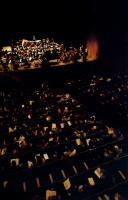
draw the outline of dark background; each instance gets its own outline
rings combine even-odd
[[[53,33],[58,36],[66,37],[70,37],[74,38],[82,36],[88,32],[96,32],[101,34],[103,33],[107,34],[112,33],[112,36],[117,37],[119,33],[123,32],[123,33],[128,31],[128,5],[127,1],[122,0],[118,1],[102,0],[83,0],[85,1],[80,0],[74,1],[70,0],[66,1],[58,1],[44,0],[40,1],[20,1],[14,2],[12,1],[3,3],[6,5],[1,4],[0,21],[0,34],[1,38],[15,37],[19,35],[19,36],[28,35],[32,33],[49,34]]]

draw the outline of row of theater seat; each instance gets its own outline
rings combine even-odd
[[[54,191],[60,196],[60,199],[65,199],[69,197],[73,196],[73,199],[84,199],[85,196],[87,199],[91,199],[95,198],[100,194],[107,192],[113,188],[119,187],[120,185],[128,183],[128,173],[126,168],[121,169],[118,167],[114,167],[118,165],[117,164],[121,166],[122,168],[123,163],[127,161],[127,156],[123,157],[119,160],[115,162],[110,162],[105,164],[100,167],[96,167],[88,170],[85,164],[85,169],[82,173],[78,173],[75,166],[71,166],[74,171],[74,175],[70,176],[66,176],[65,170],[61,168],[60,169],[60,174],[58,169],[56,169],[56,165],[52,165],[52,169],[53,171],[57,171],[57,177],[60,176],[60,180],[54,182],[54,178],[52,173],[46,173],[46,170],[48,170],[40,169],[40,173],[38,170],[38,175],[34,173],[36,172],[26,174],[26,177],[18,177],[15,179],[13,178],[8,181],[6,179],[3,183],[3,185],[4,191],[31,192],[41,194],[44,198],[45,200],[45,195],[47,190]],[[47,184],[44,185],[43,179],[47,176],[47,180],[48,178]],[[42,171],[42,175],[41,177],[41,173]]]
[[[86,106],[86,100],[84,105],[83,101],[80,98],[87,94],[89,99],[96,96],[88,93],[84,80],[82,80],[77,83],[70,84],[70,88],[78,86],[76,94],[80,92],[82,96],[78,98],[71,90],[71,94],[55,89],[50,90],[49,86],[41,88],[35,89],[28,93],[23,91],[7,92],[3,95],[3,105],[2,109],[6,112],[5,121],[1,123],[1,142],[0,146],[1,150],[0,160],[1,164],[1,170],[0,188],[1,192],[24,192],[27,196],[29,192],[39,197],[39,199],[47,199],[51,198],[60,199],[83,199],[114,200],[122,198],[127,199],[127,193],[125,198],[125,196],[120,189],[122,185],[127,186],[128,173],[127,160],[128,156],[127,153],[127,134],[121,129],[112,126],[112,123],[107,123],[102,120],[97,121],[97,110],[93,114]],[[112,82],[110,78],[104,79],[108,86]],[[90,87],[95,87],[91,90],[95,93],[95,89],[96,83],[91,83]],[[95,98],[96,102],[102,100]]]
[[[10,166],[16,167],[19,168],[21,167],[21,169],[28,165],[28,169],[34,165],[39,164],[44,164],[47,162],[52,162],[59,159],[65,159],[65,158],[74,156],[77,154],[88,151],[90,150],[99,148],[105,145],[106,146],[111,143],[116,142],[123,139],[123,135],[119,134],[119,133],[113,137],[113,129],[112,131],[112,135],[106,131],[102,132],[97,132],[99,131],[95,129],[92,133],[87,133],[84,137],[79,135],[75,137],[77,138],[73,140],[69,139],[72,137],[65,137],[67,138],[66,142],[65,140],[61,143],[56,145],[52,144],[51,140],[51,145],[47,147],[35,148],[35,150],[33,151],[28,149],[28,151],[24,152],[23,159],[21,154],[19,152],[19,156],[18,154],[14,155],[11,153],[6,155],[1,156],[1,165],[2,167],[5,162],[6,164],[6,168],[5,168],[7,171],[7,165],[8,167],[10,162]],[[117,145],[116,144],[113,148],[114,153],[118,155],[122,154],[122,148]],[[41,141],[42,137],[38,137],[40,138],[33,138],[32,137],[33,143],[36,143],[36,139],[38,139],[38,141]],[[92,128],[95,127],[96,129],[96,123],[95,121],[95,126],[91,124]],[[26,159],[31,158],[28,160]],[[98,137],[98,142],[97,140]],[[3,169],[2,172],[3,174]]]

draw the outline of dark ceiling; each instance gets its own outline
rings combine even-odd
[[[13,39],[17,37],[27,37],[33,34],[43,35],[52,35],[57,37],[74,38],[82,38],[87,33],[94,32],[102,36],[103,35],[110,37],[121,37],[128,32],[128,23],[127,1],[119,0],[121,1],[99,0],[84,0],[74,1],[70,0],[66,1],[61,1],[57,2],[56,0],[52,1],[50,0],[40,1],[20,1],[14,2],[10,1],[10,3],[5,2],[4,13],[0,15],[0,41],[5,40],[12,38]]]

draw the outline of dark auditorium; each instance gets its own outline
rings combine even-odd
[[[126,25],[128,20],[127,3],[120,1],[115,4],[109,1],[86,0],[85,5],[81,2],[69,4],[61,4],[58,8],[50,2],[44,8],[39,8],[38,13],[30,15],[30,9],[24,9],[24,14],[21,21],[20,16],[12,17],[12,25],[8,32],[3,28],[3,18],[0,19],[1,23],[0,38],[0,199],[25,200],[128,200],[128,30]],[[31,15],[32,26],[28,23]]]

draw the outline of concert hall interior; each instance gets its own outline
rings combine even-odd
[[[41,2],[37,1],[33,2],[10,2],[3,7],[8,8],[4,14],[0,13],[0,22],[1,26],[0,31],[0,198],[4,200],[8,198],[26,200],[128,200],[128,96],[128,33],[127,24],[128,18],[127,5],[127,1],[118,1],[114,2],[110,1],[93,0],[77,1],[59,1],[61,2],[47,0]]]

